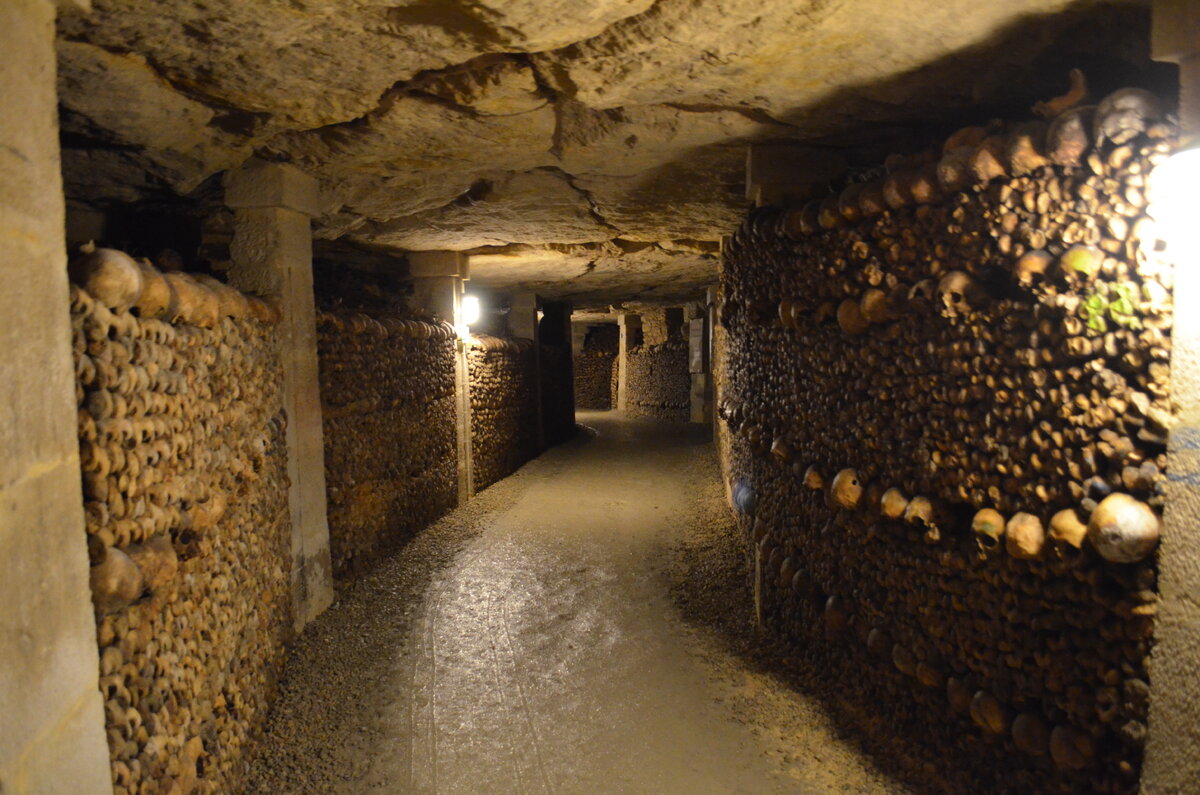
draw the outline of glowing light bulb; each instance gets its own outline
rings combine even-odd
[[[1150,176],[1147,197],[1150,203],[1148,211],[1156,223],[1158,236],[1166,243],[1168,254],[1177,266],[1194,266],[1200,254],[1200,147],[1179,151],[1154,169]]]
[[[462,298],[461,309],[461,323],[465,326],[470,326],[478,322],[481,316],[481,305],[479,299],[475,296],[467,295]]]

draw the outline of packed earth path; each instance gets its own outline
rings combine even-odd
[[[736,635],[753,632],[745,569],[720,490],[713,450],[704,428],[624,419],[615,412],[578,412],[581,432],[433,525],[354,582],[293,646],[280,695],[247,778],[252,792],[540,793],[897,792],[905,788],[879,770],[839,731],[818,700],[736,654]]]

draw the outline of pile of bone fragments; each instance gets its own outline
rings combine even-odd
[[[1156,607],[1156,549],[1161,523],[1169,426],[1172,270],[1147,209],[1147,175],[1174,150],[1176,130],[1153,95],[1126,88],[1091,106],[1044,103],[1045,121],[962,129],[935,153],[889,160],[886,172],[802,207],[755,209],[733,237],[726,256],[721,319],[729,344],[719,411],[727,430],[734,493],[752,549],[763,621],[813,662],[831,691],[847,697],[872,741],[915,749],[920,761],[957,791],[1137,792],[1147,718],[1148,659]]]
[[[380,550],[405,539],[451,509],[457,502],[457,465],[455,395],[455,332],[451,324],[393,317],[374,318],[362,313],[319,313],[317,319],[331,558],[335,575],[342,576]]]
[[[92,249],[72,263],[71,313],[76,370],[82,481],[106,723],[115,793],[228,792],[238,787],[246,739],[261,725],[283,658],[283,645],[291,628],[290,542],[281,368],[273,327],[278,315],[272,307],[206,276],[165,273],[114,250]]]

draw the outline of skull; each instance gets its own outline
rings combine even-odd
[[[830,499],[834,506],[848,510],[854,510],[862,496],[863,490],[855,470],[848,468],[840,471],[835,477],[831,485]]]
[[[1005,530],[1006,548],[1010,556],[1017,559],[1032,559],[1037,557],[1041,554],[1045,541],[1045,533],[1041,520],[1034,515],[1024,512],[1019,512],[1008,520]]]
[[[1095,142],[1098,147],[1106,140],[1110,140],[1117,145],[1127,143],[1146,129],[1149,125],[1162,117],[1162,110],[1158,98],[1147,90],[1136,88],[1123,88],[1109,95],[1101,101],[1096,110],[1095,125]]]
[[[935,543],[941,540],[941,530],[937,507],[927,498],[923,496],[918,496],[911,499],[905,509],[903,520],[909,524],[925,530],[925,541],[929,543]]]
[[[1050,519],[1048,535],[1053,543],[1054,552],[1059,559],[1071,563],[1078,563],[1082,557],[1082,548],[1087,532],[1087,525],[1081,521],[1076,510],[1072,508],[1067,508],[1059,511]]]
[[[980,556],[985,559],[1000,547],[1005,529],[1005,518],[997,511],[990,508],[984,508],[977,512],[973,519],[971,527],[974,534]]]
[[[912,286],[908,293],[908,300],[913,303],[918,305],[922,302],[926,302],[933,303],[936,296],[936,283],[931,279],[925,279],[918,282]]]
[[[980,292],[974,279],[964,272],[955,270],[948,273],[940,280],[937,290],[941,315],[948,318],[954,318],[966,315],[971,311],[971,303],[979,300]]]
[[[1047,271],[1054,261],[1053,256],[1040,248],[1026,253],[1019,258],[1014,267],[1014,273],[1019,284],[1027,289],[1039,286],[1046,277]]]

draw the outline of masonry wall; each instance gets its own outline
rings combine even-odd
[[[586,409],[609,410],[614,407],[612,386],[619,344],[619,330],[614,324],[597,325],[589,329],[581,353],[575,357],[574,368],[575,397],[577,407]]]
[[[914,160],[887,177],[802,208],[755,210],[726,247],[718,380],[722,446],[767,630],[789,642],[880,756],[906,766],[935,790],[982,792],[1137,792],[1152,681],[1147,667],[1157,601],[1155,546],[1166,478],[1172,273],[1145,213],[1145,175],[1170,152],[1172,128],[1162,123],[1139,135],[1111,125],[1123,140],[1088,149],[1096,131],[1083,116],[1075,153],[1024,129],[966,131],[941,159]]]
[[[404,318],[395,315],[322,312],[317,317],[331,557],[335,575],[342,578],[382,550],[401,542],[454,507],[457,501],[457,467],[453,327]]]
[[[688,347],[685,341],[676,339],[658,344],[647,344],[628,352],[627,413],[633,417],[646,417],[674,421],[688,421],[690,416],[690,394],[691,382],[688,367]]]
[[[131,311],[108,305],[73,287],[71,312],[79,410],[79,440],[92,592],[97,618],[100,676],[115,793],[238,791],[243,773],[242,754],[274,694],[291,625],[290,538],[280,359],[270,306],[213,283],[212,289],[179,273],[164,277],[147,268],[143,293]]]
[[[475,490],[481,490],[510,474],[539,453],[534,351],[532,342],[524,339],[509,340],[492,337],[475,336],[470,339],[468,353]]]

